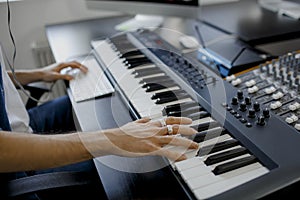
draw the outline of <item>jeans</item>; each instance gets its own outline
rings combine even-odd
[[[48,102],[36,107],[32,108],[28,111],[30,118],[30,125],[34,132],[39,133],[60,133],[71,132],[76,130],[74,121],[73,117],[72,106],[70,100],[67,96],[63,96]]]

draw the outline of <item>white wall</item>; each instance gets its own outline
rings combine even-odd
[[[43,41],[47,40],[44,28],[46,24],[51,24],[83,19],[92,18],[115,14],[115,13],[100,11],[95,11],[87,10],[84,0],[25,0],[17,2],[11,2],[12,30],[17,44],[17,57],[15,65],[16,69],[31,68],[35,68],[34,58],[31,49],[32,43],[36,41]],[[7,7],[5,3],[0,3],[0,41],[8,56],[11,58],[13,51],[13,47],[9,36],[7,22]]]

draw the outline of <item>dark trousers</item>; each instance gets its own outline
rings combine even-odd
[[[33,108],[28,111],[30,118],[30,125],[34,132],[47,134],[48,133],[61,133],[72,132],[76,130],[74,121],[73,117],[72,106],[68,96],[63,96]]]
[[[33,171],[17,174],[20,176],[29,176],[37,174],[41,174],[55,172],[63,172],[67,171],[74,172],[83,172],[87,174],[87,176],[91,178],[91,184],[82,186],[78,186],[70,188],[66,187],[66,188],[51,190],[40,192],[23,197],[20,199],[42,199],[40,200],[49,199],[93,199],[90,197],[95,196],[94,199],[107,199],[105,194],[100,180],[93,161],[89,159],[89,161],[82,162],[57,168],[50,169],[37,171]],[[48,134],[53,133],[57,134],[62,133],[67,133],[76,131],[75,124],[73,118],[72,106],[70,101],[67,96],[63,96],[39,106],[33,108],[28,111],[30,118],[30,125],[35,133],[44,134]]]

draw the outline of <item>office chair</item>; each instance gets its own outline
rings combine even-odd
[[[105,193],[101,182],[97,174],[89,174],[85,172],[81,172],[77,171],[72,172],[68,171],[69,172],[54,172],[42,174],[35,175],[16,179],[9,181],[6,185],[2,186],[1,190],[3,191],[0,198],[4,200],[52,200],[57,198],[62,199],[88,199],[106,200],[107,198]]]
[[[50,173],[41,174],[10,180],[5,186],[4,192],[4,196],[8,199],[23,199],[27,195],[45,191],[50,191],[58,190],[62,191],[64,189],[70,189],[71,187],[75,188],[81,186],[86,186],[92,184],[92,177],[88,176],[85,172],[52,172]]]

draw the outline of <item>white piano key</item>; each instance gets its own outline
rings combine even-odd
[[[151,99],[151,98],[153,95],[153,93],[147,93],[145,90],[147,89],[140,87],[142,86],[138,87],[135,91],[132,91],[130,95],[130,99],[133,101],[137,101],[141,100],[141,101],[145,100],[145,99],[150,101],[152,102],[156,101]]]
[[[206,199],[234,188],[256,178],[257,178],[269,172],[268,168],[262,167],[257,169],[256,169],[231,178],[227,180],[220,181],[201,188],[199,188],[193,191],[193,192],[198,199]]]
[[[199,176],[188,180],[187,183],[192,190],[198,189],[198,188],[207,186],[214,183],[222,181],[227,180],[234,177],[262,167],[263,166],[259,163],[254,163],[249,165],[223,174],[217,175],[216,175],[212,172],[209,173],[202,176]]]
[[[200,157],[194,157],[192,158],[178,162],[175,163],[175,168],[176,166],[177,171],[182,171],[186,170],[190,168],[193,168],[200,165],[200,161],[201,163],[202,161]]]
[[[125,66],[124,65],[121,61],[117,61],[113,62],[109,67],[109,70],[117,82],[118,81],[122,78],[122,76],[125,74],[129,73]]]
[[[196,177],[207,174],[212,170],[211,166],[206,166],[204,163],[204,159],[199,157],[199,165],[194,166],[196,167],[190,168],[188,169],[183,171],[179,171],[181,175],[182,178],[186,181],[194,177]],[[175,165],[176,167],[176,164]]]
[[[204,143],[200,143],[199,145],[199,149],[194,151],[193,154],[187,154],[188,160],[181,161],[175,164],[178,171],[183,171],[192,168],[197,165],[196,163],[200,161],[201,160],[202,163],[207,157],[208,156],[202,157],[196,157],[200,159],[193,159],[191,160],[193,161],[189,161],[189,158],[190,159],[196,156],[196,154],[200,148],[213,144],[217,143],[218,142],[222,142],[227,140],[232,139],[230,135],[225,134],[225,135],[220,136],[217,138],[211,139],[211,141],[210,143],[206,142],[206,144]],[[192,162],[197,162],[192,165],[189,164]],[[222,151],[217,152],[218,153]],[[211,155],[213,155],[212,153]],[[199,164],[201,163],[197,163]]]
[[[205,146],[203,142],[203,144],[200,143],[198,149],[193,149],[193,150],[182,147],[173,146],[169,145],[164,148],[167,148],[180,153],[183,154],[183,153],[187,156],[187,160],[178,162],[175,163],[180,165],[180,163],[185,162],[195,157],[200,148]],[[221,138],[221,135],[218,141],[224,141],[232,138],[228,135],[223,135]],[[204,122],[211,121],[213,120],[209,117],[208,117],[201,120],[197,120],[196,119],[197,123]],[[188,163],[187,165],[188,167],[185,168],[191,168]],[[160,117],[161,118],[157,118],[154,120],[158,120],[162,118]],[[173,161],[169,160],[173,165]],[[212,128],[215,129],[221,129],[219,128]]]
[[[140,66],[134,67],[136,68],[128,69],[129,70],[133,70],[133,71],[142,69],[153,68],[157,67],[155,64],[151,63],[147,64],[145,64]]]
[[[110,44],[109,44],[104,40],[102,41],[98,41],[94,43],[93,42],[93,46],[96,52],[106,66],[109,66],[113,60],[115,60],[118,56],[117,52],[115,52],[112,48]]]
[[[221,135],[218,137],[212,138],[208,137],[207,136],[203,142],[199,143],[200,145],[200,147],[205,147],[211,145],[218,144],[216,143],[222,142],[233,138],[230,135],[226,134],[222,135]],[[213,128],[215,129],[210,129],[212,130],[216,130],[219,128]]]
[[[129,74],[125,74],[123,79],[119,81],[119,83],[121,86],[121,88],[129,99],[131,98],[132,94],[135,91],[141,87],[138,84],[139,80],[135,79],[132,79]]]
[[[147,77],[142,77],[142,81],[143,80],[147,78],[153,78],[157,77],[162,76],[162,73],[157,73],[159,74],[154,74],[146,76]]]
[[[205,175],[209,173],[217,166],[221,164],[236,160],[244,157],[249,156],[249,154],[244,154],[246,155],[239,156],[235,158],[229,159],[225,161],[217,163],[217,164],[207,166],[204,162],[208,156],[199,157],[199,165],[196,165],[195,167],[184,170],[183,171],[179,170],[180,173],[182,177],[185,181],[187,181],[196,177]],[[236,147],[235,147],[225,150],[216,153],[210,154],[213,155],[229,150],[239,148],[240,146]]]
[[[210,122],[208,121],[212,121],[214,120],[210,117],[205,117],[205,118],[194,120],[193,121],[191,125],[192,127],[192,125],[196,125],[201,123]]]
[[[183,171],[188,170],[194,167],[199,165],[203,165],[205,163],[203,163],[206,159],[209,156],[207,155],[203,156],[200,157],[198,156],[190,157],[189,159],[181,161],[175,164],[178,171],[182,172]],[[230,149],[234,149],[239,147],[241,146],[237,146],[228,149],[216,152],[210,154],[208,155],[212,155],[226,151]],[[201,146],[200,146],[196,153],[201,149]],[[193,161],[189,161],[190,158]],[[199,159],[194,159],[194,158],[198,158]],[[226,138],[224,141],[227,140]],[[193,162],[193,164],[190,163]],[[220,142],[222,142],[221,140]]]

